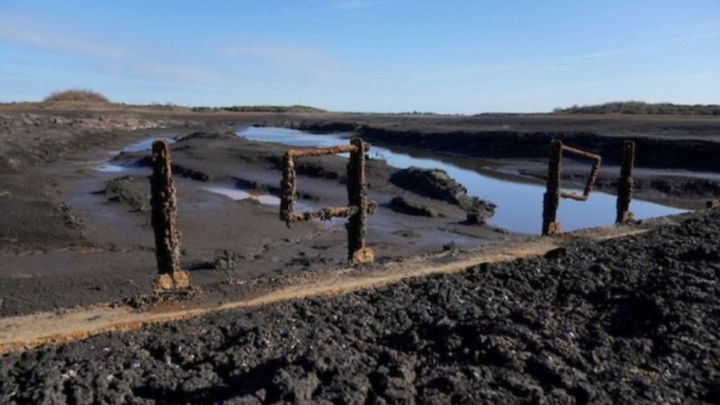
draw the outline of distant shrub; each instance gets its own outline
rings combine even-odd
[[[47,103],[58,102],[75,102],[98,103],[106,104],[110,102],[106,97],[99,93],[91,90],[75,89],[69,89],[71,90],[58,91],[54,92],[42,101]]]
[[[552,112],[563,114],[620,114],[643,115],[720,115],[720,105],[686,105],[667,103],[648,103],[636,101],[627,101],[625,102],[612,102],[598,105],[580,106],[576,105],[569,108],[557,108]]]

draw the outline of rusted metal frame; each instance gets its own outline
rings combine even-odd
[[[630,209],[630,205],[632,197],[633,187],[633,180],[632,175],[635,159],[635,143],[631,141],[627,141],[623,146],[622,163],[620,173],[620,178],[618,184],[618,194],[616,206],[617,211],[616,220],[618,224],[627,222],[633,220],[633,215]]]
[[[306,222],[315,219],[327,221],[337,217],[346,218],[354,215],[359,208],[355,206],[347,206],[345,207],[335,207],[325,208],[315,211],[299,213],[292,213],[289,217],[289,222]],[[374,213],[377,207],[376,203],[370,201],[365,211],[369,214]]]
[[[283,177],[281,185],[281,195],[280,218],[288,224],[295,222],[308,221],[314,219],[329,220],[335,217],[349,217],[346,225],[348,232],[348,258],[354,264],[372,261],[374,257],[372,250],[367,247],[365,243],[367,215],[373,213],[377,207],[374,202],[369,202],[367,198],[367,184],[365,172],[365,152],[372,146],[355,136],[350,144],[335,147],[304,149],[296,149],[287,151],[283,157]],[[295,158],[320,156],[340,153],[351,153],[347,168],[348,181],[347,186],[349,203],[348,207],[341,207],[325,208],[317,211],[300,213],[295,213],[295,205],[297,189],[296,185]]]
[[[348,217],[352,215],[357,211],[357,207],[353,206],[348,206],[346,207],[335,207],[325,208],[315,211],[299,213],[293,213],[288,220],[291,222],[304,222],[316,219],[327,221],[337,217]]]
[[[601,162],[601,156],[563,145],[561,141],[557,139],[551,140],[546,188],[543,200],[543,214],[542,235],[549,236],[560,234],[560,225],[557,219],[557,213],[560,198],[567,198],[579,201],[586,201],[591,192],[598,175]],[[565,152],[577,156],[589,159],[593,161],[593,165],[582,195],[571,192],[562,191],[560,184],[560,177],[563,153]]]
[[[346,207],[339,207],[325,208],[317,211],[300,213],[295,213],[295,207],[297,190],[295,164],[295,158],[306,157],[314,157],[342,153],[350,153],[353,161],[353,155],[357,155],[360,150],[364,151],[370,148],[369,144],[365,143],[360,140],[359,146],[355,144],[344,145],[333,147],[302,149],[292,149],[287,151],[283,157],[283,177],[281,185],[280,208],[280,218],[287,223],[309,221],[313,219],[328,220],[334,217],[348,217],[354,215],[359,207],[352,204]],[[353,186],[353,179],[354,173],[348,172],[348,190]],[[362,177],[364,180],[364,152],[362,152]],[[360,138],[353,138],[352,142]],[[364,212],[368,212],[367,205]]]
[[[294,150],[290,150],[285,153],[283,157],[283,176],[281,184],[280,207],[280,219],[286,222],[288,226],[295,216],[296,182],[296,175],[293,154]]]
[[[286,152],[283,157],[283,177],[281,185],[280,208],[280,218],[289,225],[292,222],[308,221],[315,218],[324,220],[328,220],[333,217],[348,217],[350,213],[343,214],[342,208],[330,208],[308,213],[295,213],[296,191],[296,175],[294,159],[302,157],[314,157],[333,154],[344,153],[352,153],[357,150],[357,146],[352,144],[332,147],[305,149],[293,149]]]
[[[580,157],[592,160],[593,163],[590,174],[586,182],[582,195],[572,192],[560,191],[560,196],[578,201],[585,201],[588,199],[598,175],[602,158],[599,155],[587,152],[574,148],[562,145],[562,151]]]
[[[354,137],[351,141],[351,145],[355,146],[355,150],[351,151],[349,160],[347,166],[347,175],[348,181],[347,186],[349,206],[358,207],[349,217],[346,226],[348,233],[348,259],[354,264],[369,262],[374,261],[374,253],[366,245],[367,223],[368,207],[369,209],[367,183],[365,165],[365,154],[370,145],[365,143],[358,137]]]
[[[172,177],[172,164],[169,146],[165,139],[153,142],[152,151],[153,173],[151,177],[151,221],[154,233],[158,274],[155,284],[156,290],[161,291],[184,289],[189,287],[189,275],[180,269],[180,252],[179,233],[177,225],[177,202],[176,191]]]
[[[550,144],[550,148],[547,180],[546,185],[546,191],[543,198],[543,212],[542,235],[547,236],[555,235],[560,233],[560,225],[557,220],[557,211],[559,206],[560,190],[560,174],[563,146],[561,140],[553,139]]]

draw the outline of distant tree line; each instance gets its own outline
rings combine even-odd
[[[552,112],[560,114],[624,114],[647,115],[720,115],[720,105],[686,105],[667,103],[648,103],[636,101],[627,101],[625,102],[612,102],[598,105],[580,106],[575,105],[568,108],[557,108]]]

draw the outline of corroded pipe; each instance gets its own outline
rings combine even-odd
[[[557,221],[557,211],[559,206],[560,190],[560,174],[563,145],[560,140],[552,139],[550,147],[549,161],[546,188],[543,200],[543,214],[542,235],[547,236],[555,235],[560,233],[560,225]]]
[[[570,147],[566,146],[562,146],[562,153],[566,152],[580,157],[592,160],[593,163],[590,174],[587,180],[582,194],[579,194],[571,192],[560,191],[560,196],[563,198],[567,198],[579,201],[586,201],[589,197],[595,182],[599,174],[599,170],[602,160],[601,156]]]
[[[153,174],[151,178],[151,204],[152,210],[151,222],[154,231],[158,274],[155,284],[156,289],[161,291],[189,288],[189,278],[186,272],[180,270],[180,257],[179,234],[177,226],[177,206],[176,191],[172,177],[172,165],[169,146],[165,140],[158,140],[153,143],[152,150]]]
[[[349,217],[347,225],[348,237],[348,259],[354,264],[374,261],[374,254],[370,248],[366,247],[365,239],[367,232],[366,228],[368,208],[368,196],[367,183],[365,167],[365,153],[367,149],[367,145],[358,137],[354,137],[351,141],[351,145],[355,147],[351,152],[349,161],[347,167],[347,173],[348,181],[347,188],[349,205],[356,208],[355,212]]]
[[[352,144],[347,145],[343,145],[331,147],[318,148],[300,149],[291,150],[287,152],[292,158],[307,157],[312,157],[335,154],[342,153],[350,153],[357,152],[357,146]]]
[[[292,151],[292,150],[285,153],[283,157],[283,177],[281,182],[280,211],[280,219],[284,221],[288,224],[293,221],[293,215],[295,207],[296,189],[296,176]]]
[[[356,214],[358,209],[356,206],[349,206],[345,207],[335,207],[325,208],[315,211],[289,214],[288,222],[306,222],[315,219],[327,221],[337,217],[346,218]],[[374,202],[369,202],[365,212],[368,214],[372,214],[376,210],[377,206]]]
[[[567,152],[574,155],[592,160],[596,160],[599,156],[595,154],[578,149],[564,145],[562,146],[563,152]]]
[[[629,208],[631,202],[633,187],[632,171],[634,166],[635,156],[635,142],[629,141],[624,144],[620,177],[618,185],[618,194],[616,206],[617,210],[616,223],[624,223],[633,220],[633,215]]]

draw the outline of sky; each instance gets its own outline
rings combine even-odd
[[[546,112],[555,108],[623,100],[701,104],[720,104],[720,0],[282,0],[184,0],[64,1],[0,0],[0,102],[41,100],[51,92],[68,88],[94,89],[114,101],[137,104],[170,103],[189,106],[274,105],[304,104],[336,111],[403,112],[413,111],[468,114],[484,112]]]

